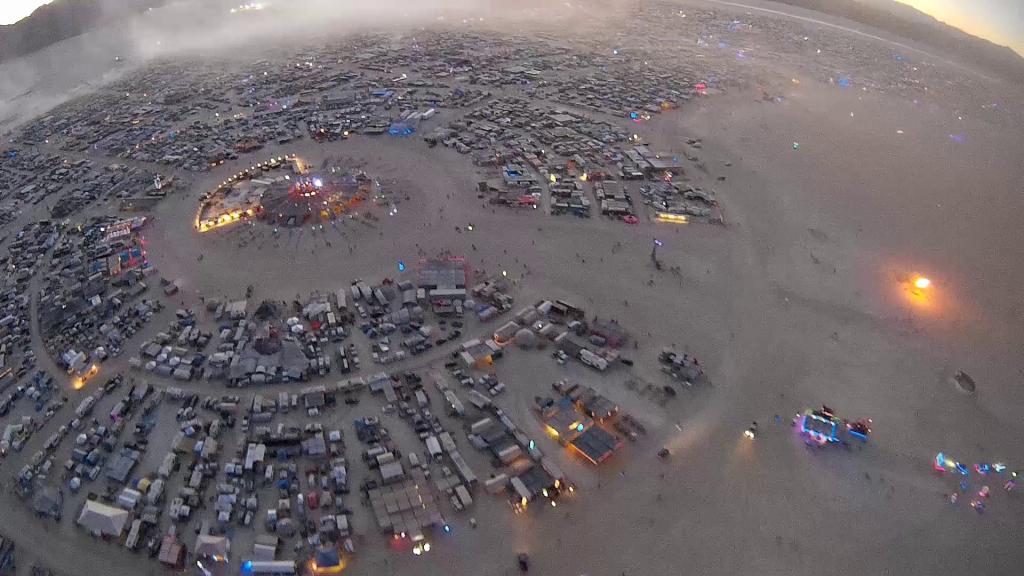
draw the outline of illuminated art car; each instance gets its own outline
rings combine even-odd
[[[819,411],[809,409],[803,413],[798,422],[799,431],[807,440],[822,445],[830,443],[838,443],[840,439],[838,434],[840,422],[835,417],[827,415]]]
[[[822,446],[828,444],[848,444],[851,438],[864,442],[868,440],[871,430],[871,419],[864,419],[852,422],[836,417],[832,410],[825,405],[819,410],[808,409],[798,417],[797,424],[798,431],[808,442]]]
[[[948,457],[940,451],[935,458],[934,467],[936,471],[943,473],[947,471],[947,470],[956,471],[962,475],[967,476],[969,472],[968,468],[963,464]]]

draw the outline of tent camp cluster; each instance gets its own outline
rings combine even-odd
[[[63,228],[51,254],[51,269],[43,279],[43,292],[40,296],[39,323],[47,353],[68,373],[75,387],[80,387],[93,376],[102,362],[123,352],[125,343],[144,327],[163,307],[163,303],[151,294],[156,270],[148,261],[146,233],[147,217],[123,218],[97,217],[90,219],[80,226]]]

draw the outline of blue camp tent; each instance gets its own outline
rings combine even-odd
[[[402,122],[397,122],[391,124],[388,130],[389,135],[394,136],[401,136],[403,137],[412,135],[414,132],[414,128],[409,124]]]

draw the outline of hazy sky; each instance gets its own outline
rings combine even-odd
[[[901,0],[901,1],[950,24],[971,33],[991,40],[999,44],[1010,46],[1024,56],[1024,0]],[[0,24],[7,24],[15,22],[28,15],[38,6],[48,3],[52,0],[0,0]]]
[[[8,24],[13,23],[29,15],[33,10],[39,6],[50,3],[53,0],[0,0],[0,24]]]
[[[973,34],[990,40],[998,44],[1009,46],[1024,56],[1024,0],[900,0],[936,18]]]

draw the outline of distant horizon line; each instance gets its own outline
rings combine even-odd
[[[1003,40],[996,40],[989,36],[969,31],[963,27],[952,23],[933,13],[923,10],[913,4],[913,0],[890,0],[893,2],[908,7],[932,18],[936,21],[942,24],[960,31],[970,36],[989,42],[995,46],[1002,48],[1006,48],[1012,51],[1019,57],[1024,59],[1024,42],[1017,47],[1011,43],[1003,43]],[[0,27],[14,26],[30,18],[36,11],[45,6],[49,5],[58,0],[43,0],[33,8],[31,11],[18,19],[10,22],[0,22]],[[812,10],[824,14],[829,14],[826,12]]]
[[[890,0],[893,2],[908,7],[934,19],[935,21],[960,31],[970,36],[989,42],[995,46],[1009,49],[1015,53],[1018,57],[1024,58],[1024,39],[1020,40],[1020,45],[1016,46],[1012,42],[994,39],[991,35],[985,35],[978,33],[969,31],[964,27],[950,22],[936,14],[922,9],[912,3],[913,0]]]

